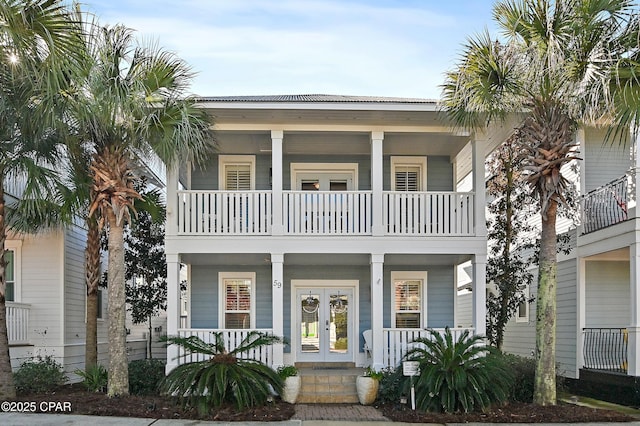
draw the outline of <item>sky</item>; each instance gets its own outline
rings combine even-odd
[[[136,30],[137,37],[145,42],[152,41],[173,52],[190,64],[196,74],[191,89],[192,93],[203,96],[318,94],[403,97],[439,99],[445,72],[453,68],[468,37],[488,29],[491,34],[497,34],[491,16],[492,0],[83,0],[83,8],[97,16],[101,24],[123,24]]]

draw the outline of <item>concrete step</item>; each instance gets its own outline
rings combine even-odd
[[[301,390],[296,403],[358,403],[356,387],[356,377],[363,373],[363,369],[354,367],[348,368],[333,366],[330,367],[324,366],[320,370],[316,364],[316,368],[299,368],[299,374],[301,378]]]

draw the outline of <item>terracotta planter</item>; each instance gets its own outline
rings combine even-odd
[[[358,376],[356,379],[356,385],[358,397],[360,404],[365,405],[371,405],[376,400],[379,386],[379,381],[371,377],[365,376]]]
[[[284,385],[283,390],[281,396],[283,401],[293,404],[295,403],[299,394],[301,385],[301,376],[288,376],[284,381]]]

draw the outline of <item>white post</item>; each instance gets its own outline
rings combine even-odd
[[[165,229],[166,235],[177,235],[178,231],[178,219],[177,215],[178,209],[178,200],[177,191],[179,180],[177,166],[172,167],[167,167],[166,172],[166,191],[167,195],[166,204],[166,224]]]
[[[486,141],[482,139],[473,139],[472,144],[473,180],[474,196],[474,216],[475,236],[483,237],[487,235],[485,215],[486,197],[485,175]]]
[[[284,231],[283,226],[283,145],[283,130],[271,130],[272,150],[272,166],[271,170],[272,188],[272,235],[282,235]]]
[[[383,351],[387,349],[384,347],[385,343],[383,337],[383,308],[384,304],[383,279],[383,270],[384,254],[371,254],[371,318],[372,340],[372,368],[378,371],[385,367],[383,363]]]
[[[383,213],[383,146],[384,132],[377,131],[371,133],[371,165],[372,211],[372,235],[379,236],[384,234]]]
[[[166,254],[167,268],[167,336],[177,336],[180,324],[180,256],[177,254]],[[178,354],[178,347],[175,345],[169,345],[167,348],[167,362],[165,370],[167,374],[177,366],[179,361],[177,358]]]
[[[477,335],[486,336],[486,267],[487,259],[486,255],[475,255],[473,261],[473,272],[474,276],[473,281],[473,319],[474,333]]]
[[[584,335],[583,331],[586,326],[586,262],[584,258],[578,256],[577,261],[577,286],[576,290],[577,304],[577,328],[576,351],[577,359],[575,375],[579,378],[579,371],[584,365]]]
[[[283,292],[284,288],[283,267],[284,255],[271,253],[272,273],[272,329],[274,335],[280,337],[284,336],[283,316],[284,309]],[[274,369],[283,365],[284,361],[284,348],[282,344],[276,344],[273,348],[273,367]]]
[[[640,250],[639,243],[633,243],[630,247],[630,300],[631,298],[630,325],[628,328],[628,375],[633,376],[640,376]]]

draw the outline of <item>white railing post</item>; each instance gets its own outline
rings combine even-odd
[[[166,168],[166,187],[167,195],[166,218],[166,235],[177,235],[179,226],[177,221],[184,221],[184,217],[179,215],[179,207],[181,207],[181,200],[178,199],[177,191],[178,187],[178,171],[176,166]]]
[[[271,253],[272,273],[272,322],[273,334],[279,337],[284,337],[283,315],[284,309],[284,286],[283,269],[284,255],[279,253]],[[272,363],[275,368],[284,365],[283,346],[281,343],[273,346],[273,356]]]
[[[486,336],[486,274],[487,258],[486,254],[482,255],[476,254],[473,260],[473,288],[472,292],[473,296],[473,324],[475,333],[482,336]]]
[[[273,196],[272,203],[272,216],[271,223],[273,235],[282,235],[284,230],[283,227],[283,145],[283,130],[271,130],[272,152],[272,165],[271,169],[272,191]]]
[[[166,253],[167,269],[167,336],[177,336],[180,324],[180,256],[177,254],[172,254]],[[167,374],[172,370],[179,365],[180,361],[177,358],[179,354],[177,345],[169,345],[167,348],[167,362],[165,370]]]
[[[472,143],[473,178],[474,194],[474,235],[481,237],[486,236],[487,232],[486,228],[485,213],[486,200],[485,165],[487,141],[477,137],[477,134]]]
[[[385,231],[383,220],[383,211],[384,207],[383,202],[383,148],[384,132],[375,131],[371,133],[371,187],[372,191],[371,208],[372,220],[371,229],[372,235],[377,236],[384,235]]]
[[[371,254],[371,318],[372,340],[372,349],[371,353],[372,359],[372,368],[378,371],[384,368],[384,354],[386,343],[383,337],[383,308],[384,304],[383,279],[383,270],[384,254]]]

